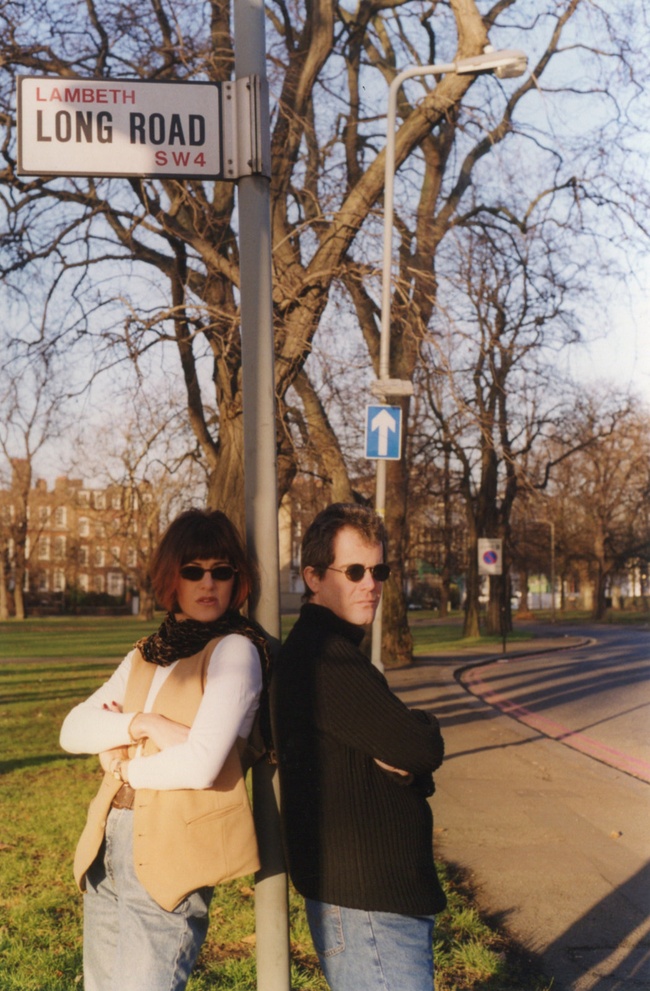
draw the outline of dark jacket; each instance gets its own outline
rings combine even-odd
[[[390,690],[384,677],[359,649],[364,629],[346,622],[322,606],[307,604],[280,652],[271,685],[273,732],[279,759],[283,827],[288,864],[293,883],[302,896],[347,907],[414,915],[433,915],[446,905],[435,870],[432,848],[433,822],[427,796],[433,792],[432,773],[443,760],[443,743],[436,718],[406,707]],[[406,785],[378,767],[374,758],[413,774],[413,781]]]

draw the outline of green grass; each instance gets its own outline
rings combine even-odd
[[[426,619],[421,623],[411,621],[411,629],[414,645],[414,656],[445,653],[461,648],[465,650],[485,646],[491,644],[502,644],[502,637],[485,635],[478,638],[463,637],[462,630],[462,622],[442,621],[427,623]],[[521,642],[531,639],[531,635],[523,631],[515,631],[507,635],[507,643]]]
[[[28,619],[22,622],[14,620],[0,622],[0,660],[27,660],[47,658],[88,659],[108,659],[118,662],[138,639],[154,630],[163,616],[158,614],[153,622],[144,622],[135,617],[60,617]],[[469,648],[502,642],[500,636],[483,636],[477,639],[462,637],[462,617],[459,612],[444,620],[438,619],[436,611],[422,610],[409,614],[416,656],[432,653],[443,653],[460,647]],[[650,624],[650,611],[630,610],[609,610],[603,622],[635,625]],[[566,623],[577,625],[594,623],[587,612],[572,611],[564,613],[556,612],[556,626]],[[507,637],[508,644],[531,639],[525,623],[518,626],[515,615],[514,629]],[[282,637],[286,637],[298,614],[286,614],[281,617]],[[535,621],[541,623],[551,623],[551,610],[537,610],[532,614]]]
[[[36,658],[67,658],[100,659],[105,658],[119,661],[138,639],[155,630],[162,616],[157,616],[153,622],[144,622],[135,617],[61,617],[27,619],[23,621],[10,620],[0,623],[0,659],[20,660]]]
[[[108,677],[116,660],[141,633],[144,625],[129,619],[65,621],[40,619],[21,624],[1,624],[0,634],[15,660],[0,664],[0,913],[0,991],[71,991],[82,986],[82,900],[72,880],[72,855],[84,821],[87,804],[98,786],[100,775],[95,757],[70,757],[58,748],[58,731],[66,712]],[[444,883],[449,895],[449,910],[439,917],[436,928],[437,991],[541,991],[544,985],[528,962],[522,964],[514,947],[500,934],[490,929],[479,917],[461,877],[443,869]],[[187,990],[252,991],[256,987],[253,878],[246,878],[216,888],[209,934]],[[300,898],[290,892],[292,989],[327,991],[313,951]],[[110,659],[93,663],[84,659],[82,646],[91,635],[94,655]],[[22,651],[20,638],[23,628],[30,647]],[[24,664],[23,657],[50,657]]]

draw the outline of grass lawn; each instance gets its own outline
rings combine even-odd
[[[0,991],[71,991],[82,986],[81,931],[82,898],[75,889],[71,871],[73,851],[85,817],[86,808],[100,781],[96,757],[70,757],[58,748],[58,732],[65,713],[102,682],[134,641],[150,630],[135,619],[59,619],[0,624],[0,766]],[[450,907],[438,920],[436,931],[437,991],[540,991],[545,986],[502,935],[489,929],[479,917],[460,878],[448,875],[443,869]],[[245,878],[216,889],[209,935],[187,990],[255,991],[254,878]],[[301,900],[290,893],[292,989],[327,990],[312,949]],[[448,644],[451,633],[430,632],[431,642]],[[420,646],[428,641],[422,631]]]

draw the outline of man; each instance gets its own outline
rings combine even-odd
[[[443,742],[435,717],[406,707],[390,690],[384,677],[359,649],[366,625],[372,622],[390,569],[385,562],[386,536],[382,520],[366,507],[337,503],[319,513],[306,532],[301,549],[306,604],[279,655],[271,686],[274,739],[279,758],[283,826],[289,870],[295,887],[305,897],[311,934],[331,991],[431,991],[433,986],[432,919],[446,904],[438,881],[432,853],[432,815],[426,798],[433,793],[432,772],[443,762]]]

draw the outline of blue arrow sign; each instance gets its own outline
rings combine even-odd
[[[365,438],[365,458],[373,459],[399,460],[401,456],[401,425],[402,411],[401,407],[378,405],[371,405],[367,407]]]

